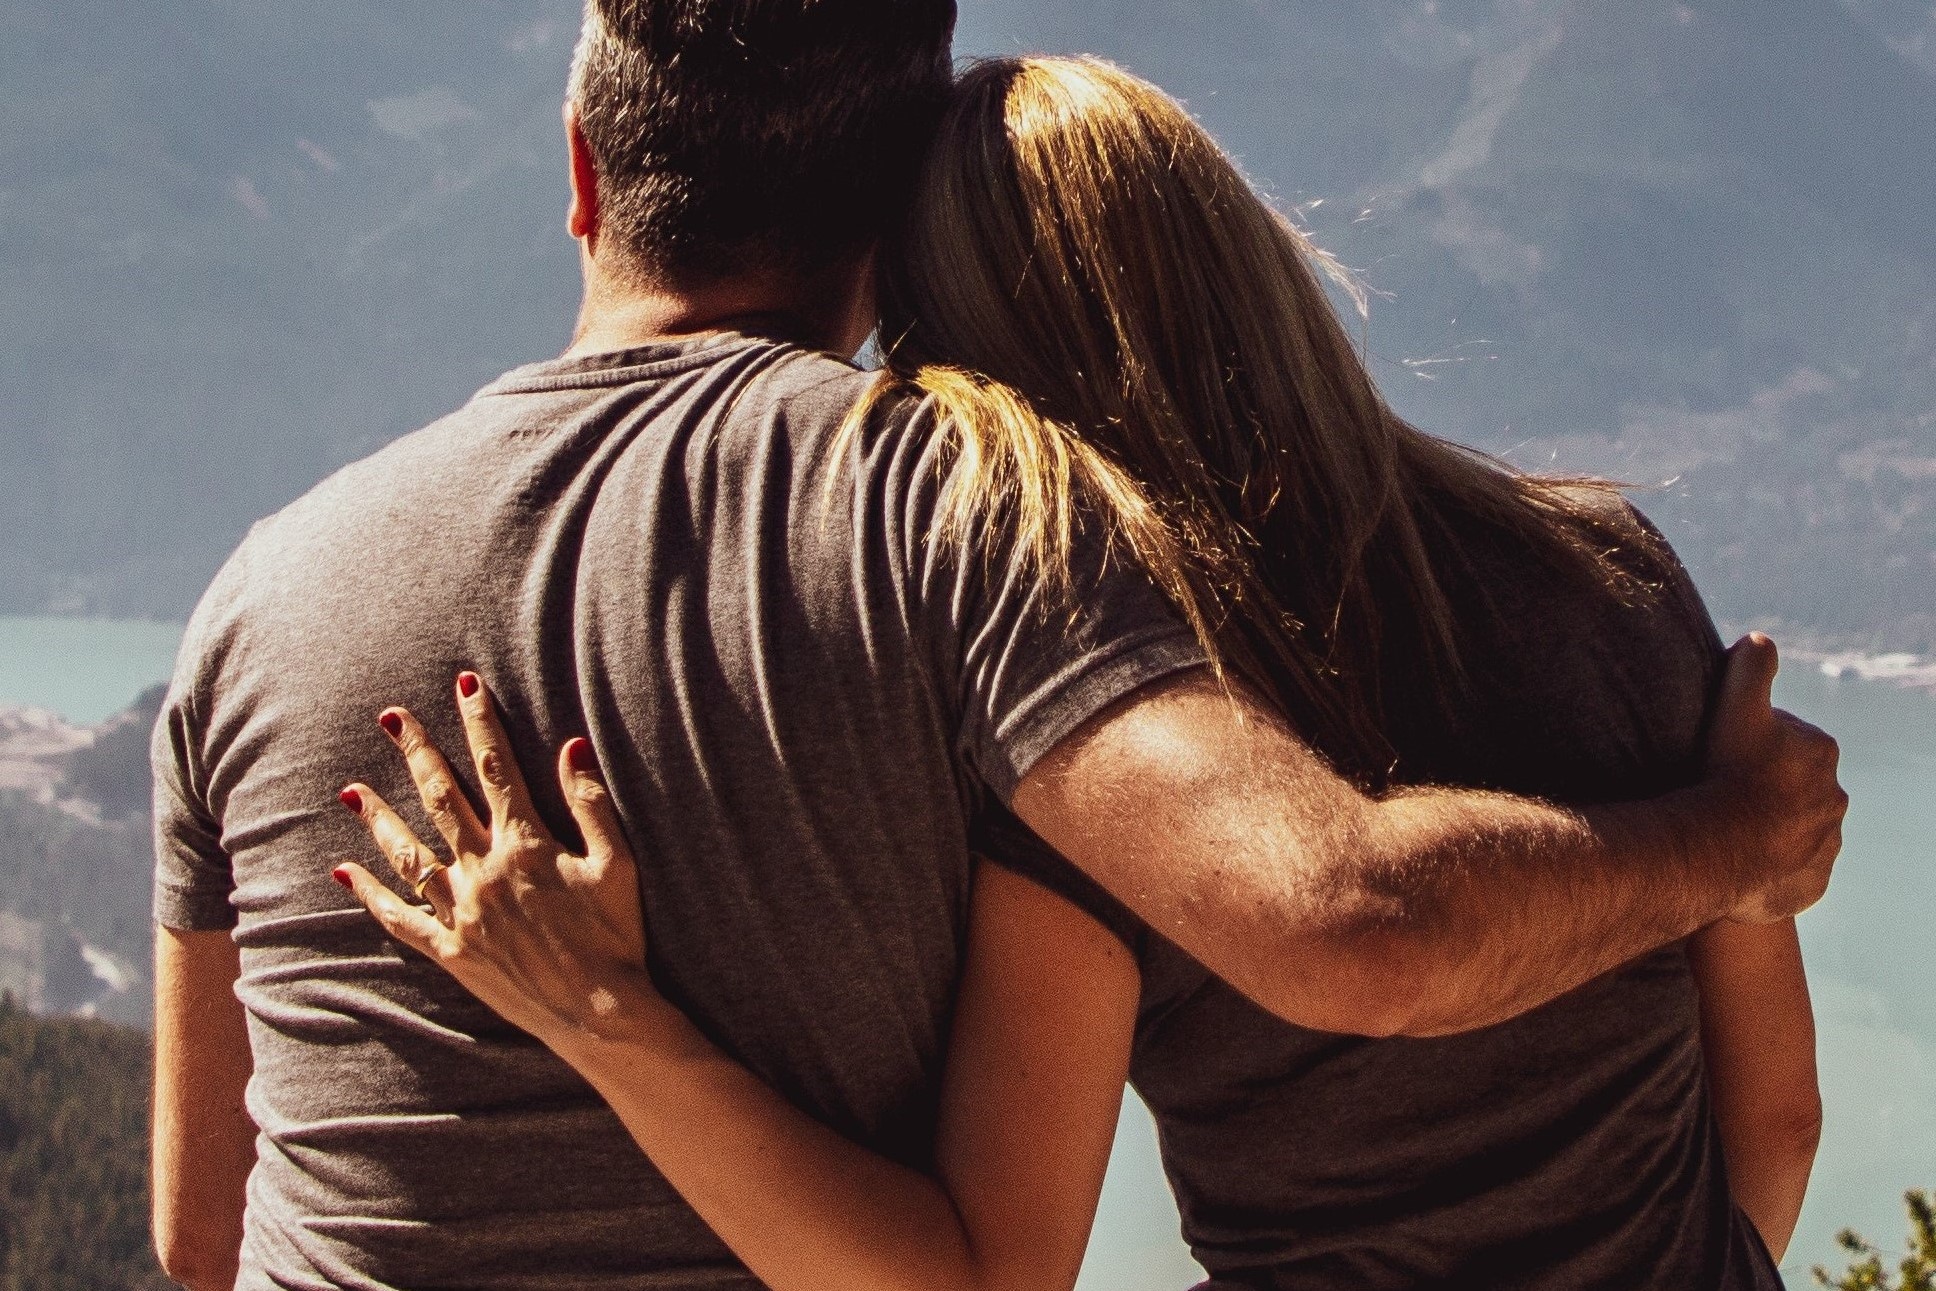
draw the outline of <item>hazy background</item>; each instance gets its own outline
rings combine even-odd
[[[1808,670],[1830,654],[1851,670],[1936,678],[1936,9],[1926,0],[1561,1],[963,0],[962,53],[1081,49],[1109,55],[1184,97],[1273,196],[1373,289],[1364,342],[1394,402],[1422,425],[1537,467],[1603,471],[1653,488],[1637,496],[1682,551],[1726,624],[1779,626],[1794,661],[1783,695],[1844,735],[1858,807],[1837,892],[1804,926],[1823,1025],[1831,1127],[1795,1266],[1824,1257],[1834,1227],[1856,1221],[1893,1244],[1900,1189],[1936,1183],[1936,991],[1931,991],[1936,701],[1880,683],[1834,683]],[[0,1],[0,617],[0,704],[36,702],[70,720],[0,709],[0,980],[33,984],[42,1008],[143,1019],[145,825],[107,800],[139,737],[140,717],[87,731],[163,672],[177,623],[247,526],[343,464],[452,407],[500,370],[563,348],[577,295],[575,254],[561,227],[565,197],[557,111],[578,9],[568,0]],[[1089,1284],[1122,1291],[1181,1286],[1186,1273],[1141,1123],[1133,1121]]]
[[[1382,293],[1366,338],[1393,396],[1422,423],[1533,463],[1598,469],[1669,488],[1651,501],[1725,618],[1772,616],[1868,644],[1928,649],[1936,632],[1936,447],[1936,156],[1936,23],[1927,0],[1578,4],[1560,0],[1310,3],[1287,0],[967,0],[963,52],[1086,48],[1117,58],[1183,96],[1276,196]],[[180,617],[247,524],[341,464],[447,409],[500,369],[561,348],[574,304],[574,252],[563,236],[558,104],[577,11],[569,0],[174,0],[7,0],[0,88],[0,419],[0,610]]]

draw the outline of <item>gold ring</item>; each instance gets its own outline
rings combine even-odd
[[[428,901],[425,891],[426,887],[432,880],[449,867],[439,862],[433,862],[416,883],[412,886],[418,901]]]

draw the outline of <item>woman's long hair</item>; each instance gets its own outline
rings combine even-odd
[[[888,370],[881,389],[914,387],[932,397],[959,450],[942,508],[941,539],[964,537],[981,516],[1006,509],[1036,575],[1066,582],[1074,528],[1091,516],[1134,554],[1190,623],[1216,666],[1261,687],[1341,768],[1377,782],[1390,770],[1380,648],[1403,640],[1432,694],[1452,694],[1462,676],[1440,516],[1468,515],[1524,537],[1537,556],[1614,587],[1623,577],[1606,553],[1632,534],[1613,532],[1608,485],[1534,478],[1412,428],[1387,406],[1334,312],[1318,274],[1337,267],[1257,195],[1216,142],[1165,93],[1109,64],[1082,57],[986,61],[966,71],[926,167],[908,223],[882,262],[880,339]]]

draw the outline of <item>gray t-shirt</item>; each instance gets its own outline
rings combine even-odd
[[[921,1165],[930,1150],[946,1026],[965,926],[970,826],[990,793],[1005,798],[1035,759],[1098,709],[1153,679],[1200,663],[1198,647],[1146,578],[1084,543],[1073,597],[1055,606],[1010,567],[999,521],[969,542],[989,559],[955,559],[929,535],[950,459],[925,406],[891,403],[839,458],[836,430],[871,378],[830,358],[765,340],[726,336],[524,367],[487,388],[460,411],[340,473],[250,534],[195,613],[157,736],[158,921],[175,929],[235,929],[255,1064],[248,1105],[261,1130],[249,1194],[242,1288],[748,1288],[758,1285],[657,1174],[588,1087],[537,1043],[501,1022],[435,967],[395,944],[328,876],[335,863],[373,850],[335,792],[364,778],[424,827],[399,760],[374,721],[383,704],[409,705],[448,750],[462,751],[450,688],[459,668],[474,667],[496,687],[546,818],[571,837],[549,769],[561,741],[589,734],[639,856],[652,970],[665,991],[733,1055],[835,1129],[895,1159]]]
[[[1143,992],[1131,1079],[1152,1110],[1190,1245],[1213,1278],[1200,1291],[1412,1291],[1417,1288],[1565,1291],[1780,1291],[1773,1262],[1731,1200],[1706,1088],[1695,985],[1682,947],[1664,947],[1513,1021],[1464,1036],[1376,1041],[1307,1031],[1272,1018],[1076,874],[1009,820],[995,856],[1068,894],[1114,927],[1139,953]],[[1469,685],[1447,713],[1402,640],[1392,643],[1381,676],[1399,781],[1504,789],[1579,805],[1649,797],[1696,779],[1707,704],[1718,676],[1722,647],[1692,582],[1663,547],[1650,550],[1637,512],[1622,511],[1629,536],[1618,557],[1653,594],[1615,597],[1558,572],[1518,540],[1474,518],[1448,517],[1437,543],[1442,583],[1454,609]]]

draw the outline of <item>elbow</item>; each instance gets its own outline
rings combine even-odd
[[[1472,987],[1475,965],[1471,937],[1458,935],[1442,896],[1394,874],[1394,867],[1346,866],[1306,889],[1294,916],[1274,939],[1274,973],[1259,979],[1265,990],[1251,993],[1258,1002],[1285,1021],[1311,1029],[1377,1039],[1433,1036],[1474,1029],[1498,1020],[1481,1007],[1491,997]]]
[[[239,1274],[239,1260],[233,1252],[226,1259],[209,1257],[208,1253],[157,1242],[156,1250],[163,1273],[169,1280],[190,1291],[227,1291],[234,1286]]]
[[[1353,932],[1336,931],[1324,938],[1330,949],[1315,952],[1307,938],[1282,961],[1297,965],[1292,972],[1275,976],[1250,993],[1255,1001],[1285,1022],[1312,1030],[1377,1039],[1434,1034],[1439,1012],[1428,988],[1434,977],[1413,946],[1383,930],[1364,929]]]
[[[1818,1088],[1811,1085],[1806,1091],[1799,1091],[1782,1112],[1774,1130],[1775,1140],[1784,1145],[1789,1155],[1797,1161],[1812,1166],[1820,1145],[1823,1128],[1823,1107]]]
[[[170,1222],[158,1215],[154,1227],[155,1251],[164,1276],[190,1291],[226,1291],[233,1287],[239,1274],[239,1248],[209,1240],[210,1236],[186,1225]]]
[[[1813,1085],[1747,1106],[1717,1106],[1717,1122],[1731,1180],[1739,1197],[1756,1197],[1774,1188],[1781,1194],[1799,1196],[1813,1167],[1823,1131],[1822,1103]]]
[[[1812,1165],[1820,1144],[1823,1127],[1823,1107],[1818,1087],[1811,1081],[1806,1084],[1782,1090],[1779,1096],[1768,1098],[1752,1109],[1737,1107],[1733,1114],[1742,1124],[1731,1134],[1725,1116],[1721,1123],[1724,1142],[1732,1141],[1731,1146],[1753,1152],[1771,1163],[1781,1162],[1783,1170]]]
[[[1365,933],[1329,957],[1329,967],[1322,990],[1283,995],[1269,1007],[1283,1019],[1308,1028],[1375,1039],[1444,1037],[1494,1026],[1524,1010],[1526,1003],[1503,1005],[1496,990],[1472,985],[1469,963],[1449,961],[1431,941],[1397,934],[1388,929]]]
[[[1331,990],[1322,1001],[1307,1002],[1302,1020],[1288,1019],[1308,1028],[1337,1034],[1374,1039],[1385,1039],[1422,1034],[1422,1012],[1417,992],[1402,983],[1359,981]]]

